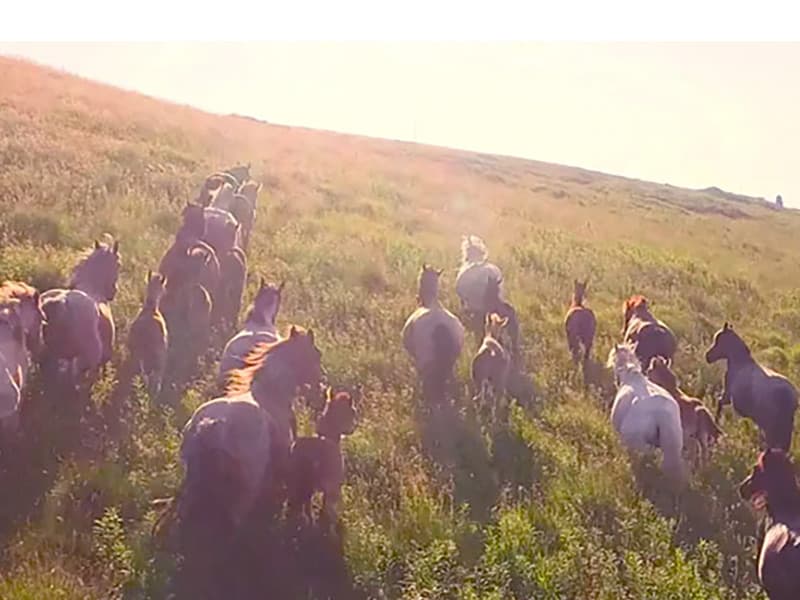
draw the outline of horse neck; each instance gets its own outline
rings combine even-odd
[[[637,391],[646,390],[647,386],[647,381],[645,377],[641,372],[637,371],[630,367],[627,367],[617,374],[617,376],[620,382],[635,388]]]
[[[265,399],[289,402],[293,397],[298,384],[297,378],[294,371],[290,366],[285,356],[277,349],[266,356],[263,364],[257,372],[252,385],[253,395]]]
[[[733,365],[735,366],[752,364],[756,363],[749,349],[743,340],[738,339],[736,344],[731,348],[726,357],[729,366]]]
[[[78,280],[72,282],[71,288],[83,292],[92,298],[97,302],[107,302],[108,300],[105,293],[98,288],[103,286],[97,286],[96,282],[88,280]]]
[[[433,291],[425,291],[427,292],[420,291],[419,299],[420,305],[426,308],[436,308],[440,306],[440,303],[438,297],[438,289]]]

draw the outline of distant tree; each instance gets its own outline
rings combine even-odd
[[[783,200],[781,195],[780,194],[776,196],[775,202],[777,207],[779,208],[783,208]]]

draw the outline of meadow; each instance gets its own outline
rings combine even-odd
[[[738,498],[737,487],[757,455],[757,430],[727,409],[721,424],[725,434],[708,465],[694,473],[688,489],[676,497],[664,486],[655,461],[628,458],[608,423],[609,386],[582,387],[567,354],[562,322],[574,278],[590,277],[588,302],[600,321],[594,359],[602,362],[622,327],[621,302],[632,293],[643,293],[678,336],[677,372],[685,389],[714,406],[722,388],[722,367],[706,365],[703,354],[723,321],[730,320],[763,362],[800,383],[800,263],[795,255],[799,213],[713,190],[694,191],[544,163],[273,125],[239,117],[207,114],[10,59],[0,61],[0,277],[26,280],[43,289],[62,283],[79,254],[106,231],[120,240],[123,259],[119,294],[112,305],[119,330],[113,369],[95,386],[88,406],[71,406],[31,385],[25,409],[26,440],[18,454],[3,453],[0,469],[0,598],[10,600],[166,599],[175,560],[151,540],[152,500],[171,495],[180,481],[179,432],[189,413],[212,393],[219,348],[204,355],[163,403],[150,402],[138,382],[121,392],[118,383],[127,329],[140,307],[147,270],[156,267],[176,228],[181,209],[210,171],[239,162],[252,162],[252,176],[264,183],[249,260],[248,302],[261,276],[286,283],[279,323],[313,326],[331,380],[342,385],[365,384],[359,427],[344,443],[348,474],[341,514],[340,587],[332,591],[313,556],[299,562],[283,598],[490,599],[762,599],[755,573],[756,515]],[[455,310],[454,281],[462,233],[480,234],[505,274],[506,293],[521,317],[525,363],[537,389],[533,401],[513,407],[508,425],[492,426],[474,415],[465,389],[447,423],[437,422],[422,404],[413,369],[400,344],[400,328],[415,305],[417,275],[423,261],[444,269],[444,302]],[[470,351],[459,362],[458,377],[466,388]],[[255,570],[270,557],[255,556]]]

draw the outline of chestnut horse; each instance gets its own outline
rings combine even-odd
[[[584,305],[585,295],[588,284],[588,280],[582,282],[574,279],[574,290],[570,306],[567,311],[564,322],[566,337],[569,350],[575,365],[580,364],[585,368],[590,357],[596,330],[596,318],[593,311]]]
[[[654,317],[649,308],[649,301],[643,295],[633,295],[623,305],[624,326],[623,331],[623,343],[632,345],[641,364],[647,367],[654,356],[662,356],[670,365],[677,348],[677,342],[673,333],[665,324]]]

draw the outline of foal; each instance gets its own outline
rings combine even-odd
[[[596,330],[596,318],[593,311],[584,305],[584,301],[588,280],[582,282],[576,279],[574,283],[574,289],[571,304],[566,314],[564,323],[568,347],[575,365],[580,362],[584,368],[589,360]]]
[[[478,392],[478,398],[482,406],[486,405],[487,397],[491,392],[493,402],[493,408],[496,408],[497,402],[504,396],[511,365],[511,357],[500,341],[502,333],[509,323],[508,318],[502,318],[496,314],[486,314],[485,325],[485,336],[481,345],[472,362],[472,378]]]
[[[707,460],[710,446],[714,444],[722,434],[711,413],[699,399],[688,396],[679,388],[676,376],[662,357],[654,357],[651,362],[647,374],[649,379],[670,393],[679,406],[684,438],[684,448],[688,447],[689,441],[693,440],[694,449],[699,451],[698,457],[702,463]]]
[[[161,274],[148,271],[145,301],[141,310],[131,326],[128,338],[128,346],[131,358],[145,382],[151,397],[155,397],[160,391],[167,358],[168,338],[167,326],[160,309],[160,303],[166,287],[166,278]]]
[[[317,423],[317,436],[297,438],[292,446],[289,467],[289,509],[294,513],[300,512],[306,519],[311,517],[311,503],[314,492],[319,491],[323,496],[322,515],[332,524],[336,519],[336,506],[341,496],[341,487],[345,478],[345,468],[340,445],[342,436],[352,434],[355,428],[357,415],[353,399],[348,392],[340,392],[333,396],[330,386],[327,391],[327,399],[324,411]]]
[[[772,522],[765,534],[759,554],[758,565],[758,576],[770,600],[794,600],[800,597],[800,493],[790,458],[780,449],[766,449],[760,456],[750,475],[741,484],[739,490],[743,499],[753,502],[756,508],[765,508]]]

